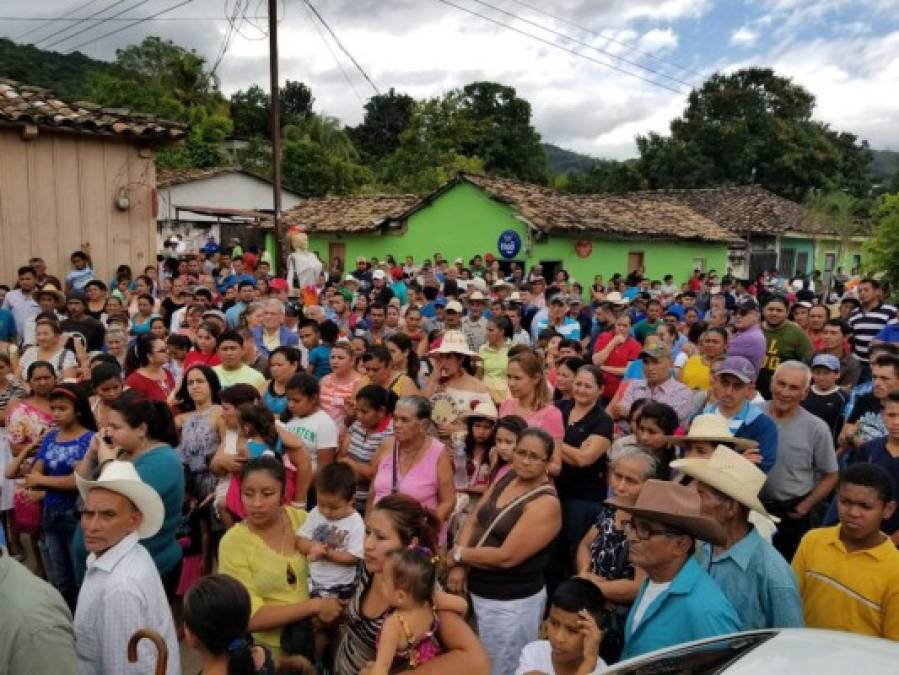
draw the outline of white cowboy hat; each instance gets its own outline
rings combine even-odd
[[[618,291],[614,291],[607,294],[604,299],[605,302],[608,302],[614,305],[621,306],[629,304],[627,299],[623,298],[622,294]]]
[[[718,413],[708,413],[695,416],[685,436],[665,436],[666,440],[675,444],[693,441],[701,441],[731,444],[741,449],[749,449],[756,448],[759,444],[754,440],[734,437],[725,418]]]
[[[470,408],[462,411],[462,418],[478,417],[493,420],[497,420],[498,414],[495,404],[489,399],[472,399]]]
[[[39,297],[40,295],[47,294],[53,296],[57,304],[65,303],[66,296],[51,283],[47,283],[35,292],[34,296]]]
[[[768,513],[757,496],[766,482],[766,474],[740,454],[720,444],[710,457],[682,459],[671,462],[671,466],[720,492],[774,522],[779,522],[778,518]]]
[[[82,499],[86,499],[90,489],[101,488],[120,494],[129,499],[142,514],[143,518],[137,530],[138,538],[144,539],[154,536],[160,529],[163,523],[165,512],[164,506],[160,496],[154,488],[142,481],[132,462],[113,460],[106,465],[97,480],[91,481],[84,479],[76,472],[75,481]]]
[[[476,358],[480,358],[479,354],[471,350],[467,338],[463,332],[456,330],[450,330],[445,332],[442,338],[440,346],[430,351],[428,355],[443,354],[457,354]]]

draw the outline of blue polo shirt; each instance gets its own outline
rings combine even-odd
[[[894,322],[888,324],[877,333],[874,338],[876,340],[888,343],[899,343],[899,322]]]
[[[13,342],[16,336],[16,327],[13,314],[8,310],[0,308],[0,341]]]
[[[716,556],[710,543],[702,542],[698,548],[696,559],[701,568],[708,571],[737,612],[742,623],[742,630],[752,630],[770,628],[800,628],[804,626],[803,608],[795,577],[790,566],[780,553],[760,536],[751,524],[749,533],[729,549]]]
[[[634,616],[649,583],[648,577],[643,583],[628,616],[625,628],[625,645],[621,656],[622,660],[681,643],[740,631],[742,626],[736,611],[715,582],[698,564],[692,556],[686,562],[671,582],[669,587],[650,603],[637,627],[633,627]]]

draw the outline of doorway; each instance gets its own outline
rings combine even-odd
[[[556,273],[559,269],[563,267],[563,260],[540,260],[539,263],[542,269],[542,275],[546,281],[547,285],[552,284]]]
[[[328,247],[328,263],[329,269],[332,267],[336,257],[340,260],[340,268],[341,272],[345,272],[347,268],[346,253],[346,248],[345,243],[337,242],[329,242]]]
[[[628,275],[634,272],[638,272],[642,274],[644,269],[644,251],[632,251],[628,253],[627,266],[627,271]]]

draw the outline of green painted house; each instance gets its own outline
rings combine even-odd
[[[382,259],[390,253],[399,261],[412,255],[417,263],[438,253],[451,260],[460,257],[467,261],[475,254],[491,254],[505,265],[517,260],[526,270],[539,262],[547,274],[563,266],[573,277],[588,285],[597,273],[607,279],[612,273],[643,269],[653,279],[672,273],[676,279],[685,280],[695,268],[726,270],[729,246],[740,242],[731,232],[686,204],[645,193],[622,195],[572,195],[515,180],[462,174],[425,198],[407,195],[330,197],[305,200],[285,214],[285,223],[301,227],[309,233],[310,247],[328,264],[338,257],[346,268],[358,257]]]

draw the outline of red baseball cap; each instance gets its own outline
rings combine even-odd
[[[284,291],[288,290],[288,285],[285,279],[279,278],[273,278],[269,283],[269,288],[278,291]]]

